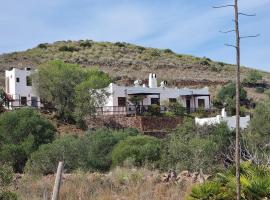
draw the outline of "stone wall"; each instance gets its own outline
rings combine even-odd
[[[88,128],[95,128],[104,127],[116,129],[129,128],[135,128],[139,130],[141,132],[147,133],[162,132],[162,133],[176,129],[177,126],[182,123],[183,119],[184,118],[178,117],[163,117],[141,116],[135,116],[131,117],[123,116],[99,116],[94,118],[92,117],[87,118],[86,121]]]

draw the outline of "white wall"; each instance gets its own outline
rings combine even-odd
[[[186,107],[186,95],[199,95],[197,94],[205,95],[209,95],[209,93],[208,88],[198,89],[194,89],[182,88],[184,89],[172,88],[162,87],[156,88],[140,87],[142,86],[135,87],[131,87],[119,86],[115,84],[111,83],[108,87],[107,90],[111,95],[109,96],[105,106],[118,106],[118,97],[128,97],[127,93],[134,93],[149,92],[160,93],[160,100],[161,105],[170,98],[175,98]],[[197,107],[195,108],[198,108],[198,99],[204,99],[205,101],[205,109],[209,109],[209,104],[210,104],[208,96],[200,96],[196,97],[190,98],[191,108]],[[149,95],[144,99],[143,104],[146,105],[150,105],[151,103],[151,98],[158,98],[159,96],[157,95]],[[194,103],[194,98],[195,98],[195,106]]]
[[[201,126],[206,125],[210,125],[221,124],[219,123],[223,122],[227,123],[228,127],[232,130],[234,130],[236,127],[236,116],[228,117],[223,117],[220,115],[215,116],[217,117],[207,118],[195,118],[195,124]],[[247,117],[240,117],[240,128],[242,129],[246,129],[248,127],[250,120],[250,116],[245,116]]]
[[[14,68],[11,70],[6,70],[5,72],[6,84],[7,82],[7,78],[9,81],[9,90],[7,89],[8,85],[6,85],[6,93],[8,93],[15,101],[11,104],[14,106],[20,106],[20,101],[21,97],[26,97],[27,99],[27,105],[30,106],[31,106],[31,101],[32,97],[37,97],[38,105],[39,108],[41,105],[39,95],[38,97],[37,93],[32,86],[27,86],[26,77],[28,76],[30,77],[33,72],[34,71],[24,70]],[[17,78],[19,78],[19,82],[16,81]]]

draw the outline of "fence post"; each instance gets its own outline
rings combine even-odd
[[[58,200],[59,194],[60,189],[61,181],[63,166],[63,162],[61,162],[63,161],[59,162],[57,170],[57,173],[55,178],[55,182],[53,190],[52,200]]]

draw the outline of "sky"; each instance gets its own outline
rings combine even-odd
[[[91,39],[96,41],[125,42],[131,43],[148,47],[163,48],[164,49],[168,48],[179,54],[186,54],[203,57],[207,57],[213,60],[231,63],[235,63],[235,50],[224,45],[225,43],[234,44],[234,33],[224,34],[219,32],[233,29],[233,8],[214,9],[211,7],[217,5],[232,4],[234,0],[0,0],[0,53],[5,53],[25,50],[36,46],[41,43],[50,43],[61,40],[68,40]],[[270,0],[239,0],[240,11],[250,14],[256,13],[256,17],[240,17],[240,30],[242,36],[260,34],[260,37],[241,40],[242,49],[241,56],[241,64],[246,66],[255,68],[270,72]]]

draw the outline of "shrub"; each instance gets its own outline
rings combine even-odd
[[[113,149],[112,156],[112,161],[114,166],[121,165],[127,160],[133,160],[135,166],[142,166],[148,163],[148,162],[152,162],[154,164],[160,159],[161,143],[162,142],[158,139],[153,137],[147,136],[137,136],[133,137],[129,137],[126,139],[122,141]]]
[[[92,47],[92,42],[88,40],[80,42],[79,46],[81,47],[88,48]]]
[[[36,110],[28,108],[23,108],[11,112],[7,112],[1,115],[0,118],[0,161],[8,162],[14,167],[15,171],[22,172],[24,165],[31,153],[38,149],[41,144],[45,144],[51,142],[54,138],[55,133],[55,129],[53,125],[46,119],[41,116]]]
[[[75,47],[71,46],[67,46],[66,45],[62,46],[57,50],[62,51],[70,52],[79,51],[79,49]]]
[[[42,145],[36,152],[32,153],[32,154],[26,165],[26,172],[37,174],[41,173],[46,175],[47,174],[53,173],[56,171],[57,167],[59,161],[64,161],[65,166],[65,170],[70,171],[75,170],[79,163],[79,149],[78,140],[73,136],[64,136],[60,138],[49,144]]]
[[[44,44],[40,44],[36,47],[43,49],[47,49],[48,45],[47,47],[47,44],[42,43]]]
[[[242,190],[241,196],[248,200],[261,199],[265,199],[269,198],[270,194],[270,171],[268,167],[263,165],[255,166],[248,162],[246,162],[241,164],[241,175],[240,179]],[[235,199],[236,195],[235,168],[231,168],[224,172],[226,173],[221,173],[217,174],[213,181],[207,181],[205,184],[193,187],[191,192],[187,198],[187,200],[212,199],[216,199],[231,200]]]
[[[80,141],[80,146],[85,148],[82,152],[83,158],[86,161],[83,161],[86,169],[104,171],[106,171],[110,169],[112,162],[112,156],[111,154],[114,147],[119,141],[123,140],[129,136],[129,133],[134,134],[134,133],[130,132],[126,133],[125,131],[121,132],[114,132],[104,129],[106,130],[102,129],[101,130],[94,133],[95,134],[90,134],[86,136],[86,138]]]
[[[249,71],[247,76],[244,80],[243,82],[249,84],[255,84],[260,80],[262,80],[262,75],[259,71],[255,70],[250,70],[252,71]]]
[[[150,56],[151,55],[152,57],[156,57],[160,56],[160,54],[159,50],[155,49],[151,50]]]
[[[125,43],[120,42],[116,42],[115,45],[119,47],[125,47],[126,46]]]
[[[236,85],[233,83],[231,83],[226,85],[219,91],[215,100],[215,105],[217,106],[221,106],[222,108],[224,105],[229,112],[229,114],[233,115],[235,112],[235,105],[236,89]],[[242,87],[240,89],[240,100],[242,101],[246,101],[247,99],[247,94],[246,90]]]
[[[174,54],[174,52],[170,49],[165,49],[164,52],[170,54]]]
[[[206,66],[210,66],[210,64],[208,60],[204,60],[200,62],[201,65]]]
[[[148,113],[152,116],[159,116],[161,114],[160,110],[160,106],[156,104],[151,104],[153,105],[149,105],[148,108]]]
[[[225,161],[223,156],[229,151],[228,147],[233,136],[228,128],[225,124],[222,124],[215,126],[196,127],[193,119],[186,118],[181,126],[179,126],[175,132],[171,133],[164,143],[163,143],[161,160],[160,163],[162,169],[167,170],[173,168],[178,170],[182,170],[199,171],[200,168],[208,172],[212,172],[222,167],[223,162]]]
[[[126,131],[113,131],[106,129],[99,129],[99,130],[87,132],[84,136],[78,138],[70,135],[62,137],[54,141],[53,143],[44,145],[41,146],[38,151],[34,152],[31,157],[27,163],[26,171],[37,174],[48,174],[53,173],[57,169],[57,165],[59,161],[64,161],[65,165],[65,171],[70,172],[79,169],[89,170],[96,171],[106,171],[110,169],[112,162],[111,153],[115,145],[120,141],[132,135],[136,135],[137,133],[135,130],[129,129]]]
[[[13,180],[13,176],[14,176],[12,167],[9,166],[5,164],[0,164],[0,200],[17,200],[17,195],[9,190],[9,186],[11,185]]]
[[[265,89],[262,87],[256,87],[256,90],[254,90],[258,93],[264,93]]]
[[[184,116],[186,112],[186,109],[178,102],[173,102],[175,103],[169,102],[171,103],[168,103],[167,107],[169,112],[170,112],[175,116]]]

